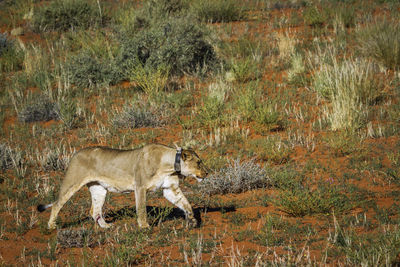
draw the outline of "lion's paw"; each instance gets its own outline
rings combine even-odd
[[[49,223],[48,225],[48,229],[51,230],[57,229],[56,228],[56,223]]]
[[[143,223],[139,223],[139,227],[142,229],[146,229],[150,228],[150,225],[146,222],[141,222]]]
[[[189,228],[193,228],[197,227],[198,223],[196,219],[194,218],[189,218],[191,219],[187,219],[186,222],[186,227]]]

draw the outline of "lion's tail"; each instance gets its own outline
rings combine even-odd
[[[37,206],[37,210],[40,212],[42,212],[49,208],[53,206],[53,203],[49,204],[46,205],[40,204]]]

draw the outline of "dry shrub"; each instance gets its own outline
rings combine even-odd
[[[93,238],[93,233],[85,229],[80,229],[76,230],[72,229],[64,229],[66,230],[61,230],[57,232],[57,241],[60,246],[64,248],[83,247],[92,247],[94,246],[96,242]]]
[[[263,169],[253,160],[246,161],[242,162],[238,159],[236,159],[227,166],[222,168],[217,172],[211,175],[201,183],[199,185],[201,193],[211,195],[218,194],[239,193],[271,185],[271,181],[264,169]]]

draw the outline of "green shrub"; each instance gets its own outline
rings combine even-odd
[[[121,39],[122,47],[118,65],[121,67],[125,75],[129,75],[132,69],[136,66],[138,61],[147,69],[156,69],[160,66],[164,66],[169,69],[170,75],[181,75],[185,73],[192,73],[201,68],[206,64],[213,65],[216,61],[216,57],[212,46],[206,40],[206,35],[200,25],[195,23],[188,18],[170,18],[169,20],[152,26],[146,30],[142,30],[132,37],[124,33]]]
[[[56,0],[47,5],[41,5],[36,8],[33,15],[32,22],[34,30],[38,32],[41,31],[61,31],[74,30],[78,28],[82,28],[85,29],[91,26],[101,25],[105,18],[102,13],[100,6],[96,6],[95,3],[89,0]]]
[[[5,33],[0,33],[0,72],[4,72],[2,71],[8,72],[18,70],[22,68],[23,59],[24,55],[23,56],[23,51],[16,46],[15,42],[9,39]]]
[[[94,86],[113,84],[117,82],[122,80],[122,76],[114,58],[107,53],[100,55],[95,54],[92,50],[88,49],[83,49],[75,55],[73,55],[67,60],[66,67],[70,75],[70,81],[79,87],[84,88]]]
[[[374,58],[378,62],[382,64],[388,68],[400,68],[400,23],[397,21],[393,21],[386,18],[382,20],[377,20],[363,28],[358,28],[356,33],[357,39],[357,44],[360,51],[366,56]]]
[[[196,17],[207,22],[224,22],[237,21],[242,19],[246,16],[243,10],[243,7],[239,4],[240,2],[233,0],[197,0],[192,3],[191,7],[191,11],[195,14]]]

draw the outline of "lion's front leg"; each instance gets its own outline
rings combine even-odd
[[[143,188],[141,188],[137,187],[135,191],[136,210],[138,218],[138,224],[140,228],[149,228],[149,224],[147,222],[146,200],[146,190]]]
[[[187,226],[193,227],[197,226],[197,221],[194,217],[192,208],[190,204],[186,198],[183,194],[180,188],[176,185],[171,185],[170,187],[163,190],[163,194],[166,199],[179,208],[184,211],[186,218],[187,222]]]

